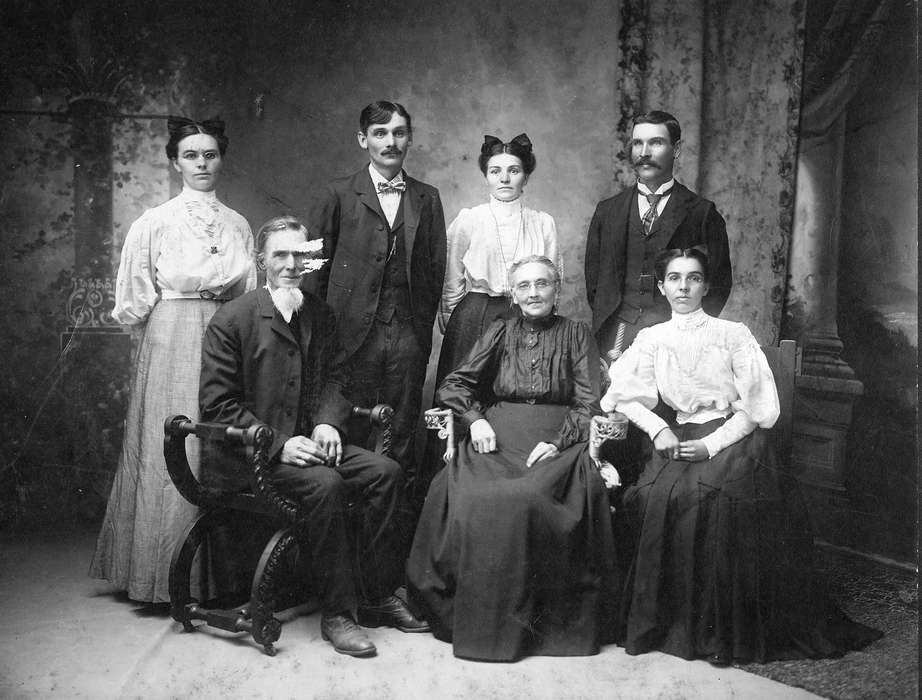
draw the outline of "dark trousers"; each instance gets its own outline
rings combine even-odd
[[[404,482],[400,466],[389,458],[352,445],[344,445],[342,462],[335,469],[322,466],[303,468],[281,464],[274,465],[269,478],[282,493],[301,504],[303,521],[299,535],[301,556],[309,556],[313,587],[321,602],[324,613],[332,614],[355,610],[359,600],[374,601],[389,595],[403,582],[404,547],[396,516],[403,500]],[[346,508],[353,503],[351,522]],[[349,533],[355,527],[355,537]]]
[[[386,403],[394,409],[391,454],[404,469],[408,483],[414,481],[416,468],[413,452],[414,437],[421,410],[421,394],[428,358],[421,349],[410,321],[400,319],[395,315],[388,323],[375,319],[366,339],[353,356],[350,363],[351,376],[348,396],[355,405],[370,407],[378,403]],[[351,442],[365,444],[368,435],[350,435]]]

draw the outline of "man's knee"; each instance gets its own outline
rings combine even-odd
[[[375,470],[380,476],[379,478],[382,483],[391,483],[398,486],[403,484],[404,478],[404,471],[400,464],[392,458],[382,455],[375,454]]]
[[[345,500],[346,486],[342,477],[335,470],[321,465],[301,469],[293,467],[287,467],[284,474],[284,478],[276,480],[276,484],[280,491],[304,504],[315,503],[319,501]]]

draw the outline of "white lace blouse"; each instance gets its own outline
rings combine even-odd
[[[124,242],[116,283],[114,317],[118,322],[131,325],[144,322],[155,304],[161,299],[192,298],[210,298],[242,293],[255,288],[256,280],[252,232],[245,218],[216,199],[214,192],[200,192],[185,187],[179,195],[161,205],[146,211],[131,226]]]
[[[764,355],[754,337],[745,325],[712,317],[700,309],[690,314],[673,314],[671,320],[642,330],[629,348],[610,368],[611,385],[600,403],[604,411],[619,410],[652,438],[668,425],[652,411],[660,397],[677,412],[677,422],[702,424],[715,419],[731,416],[722,426],[703,439],[711,457],[749,434],[757,427],[771,428],[778,418],[780,407],[774,378]]]
[[[515,261],[530,255],[544,255],[559,265],[556,224],[549,214],[524,207],[521,197],[511,202],[498,201],[491,196],[490,201],[472,208],[462,209],[447,230],[447,263],[439,316],[440,329],[444,332],[452,311],[468,292],[479,292],[494,296],[500,296],[508,292],[508,269]]]

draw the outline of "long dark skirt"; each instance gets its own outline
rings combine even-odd
[[[655,649],[687,659],[704,658],[722,662],[831,657],[862,646],[881,634],[846,618],[832,603],[812,574],[812,537],[805,507],[791,475],[778,468],[768,431],[758,430],[705,462],[669,461],[654,453],[635,484],[624,493],[621,536],[637,544],[624,593],[622,618],[625,651],[636,655]],[[700,425],[671,426],[680,440],[698,439],[718,428],[722,420]]]
[[[487,417],[498,437],[498,450],[491,454],[476,454],[468,439],[461,442],[456,459],[436,476],[427,495],[409,559],[407,572],[410,596],[425,614],[437,638],[452,643],[457,657],[507,662],[529,654],[562,656],[595,654],[611,632],[617,602],[613,538],[606,490],[582,443],[572,446],[553,459],[542,461],[527,470],[524,460],[537,443],[553,438],[568,407],[501,403],[487,410]]]
[[[465,360],[468,354],[487,326],[497,319],[507,317],[512,311],[509,296],[490,296],[483,293],[469,292],[453,310],[446,328],[441,348],[436,375],[435,388],[436,392],[442,380]]]

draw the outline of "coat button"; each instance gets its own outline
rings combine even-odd
[[[289,349],[288,351],[288,355],[289,357],[293,357],[295,353],[296,352],[292,349]]]

